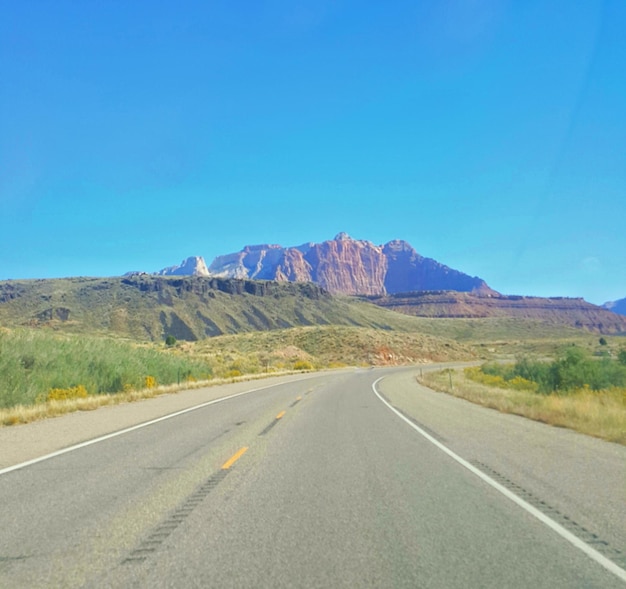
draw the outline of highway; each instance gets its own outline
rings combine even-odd
[[[220,587],[301,587],[480,588],[554,587],[608,588],[626,585],[626,448],[514,416],[504,415],[419,386],[415,378],[420,368],[344,370],[236,384],[105,410],[0,431],[0,587]],[[78,440],[71,438],[81,422],[89,424]],[[107,426],[96,425],[106,415]]]

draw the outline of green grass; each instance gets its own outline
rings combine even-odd
[[[3,328],[0,332],[0,408],[31,404],[45,399],[50,389],[65,389],[81,385],[85,387],[89,394],[116,393],[124,390],[144,388],[146,376],[153,376],[159,384],[170,384],[186,378],[204,379],[211,376],[211,367],[204,361],[154,347],[110,338],[54,334],[39,330],[23,329],[9,330]]]

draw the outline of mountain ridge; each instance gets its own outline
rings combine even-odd
[[[466,292],[495,292],[480,277],[473,277],[445,265],[433,259],[421,256],[407,241],[393,240],[383,245],[376,245],[369,241],[353,239],[345,232],[336,235],[334,239],[316,243],[308,242],[299,246],[285,247],[274,244],[248,245],[238,252],[217,256],[208,267],[209,275],[225,278],[240,278],[314,283],[334,294],[359,295],[384,295],[398,292],[448,289]]]

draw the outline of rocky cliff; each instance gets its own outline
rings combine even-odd
[[[313,282],[332,293],[355,295],[382,295],[400,292],[447,289],[467,292],[472,291],[493,292],[482,279],[468,275],[420,255],[405,241],[396,240],[380,246],[364,240],[356,240],[341,232],[334,239],[317,244],[309,243],[296,247],[284,248],[278,245],[247,246],[240,252],[217,257],[209,267],[210,275],[223,277],[305,282]]]

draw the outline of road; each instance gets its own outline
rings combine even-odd
[[[500,414],[421,387],[415,381],[416,368],[351,370],[225,386],[194,410],[177,406],[177,415],[17,468],[0,470],[0,587],[398,587],[450,588],[461,587],[624,587],[626,579],[626,448],[567,431]],[[118,430],[132,425],[124,415],[133,412],[133,424],[157,417],[149,411],[164,400],[119,410]],[[35,425],[1,431],[0,450],[11,447],[10,440],[54,425]],[[105,433],[97,429],[98,412],[69,418],[90,420],[93,436]],[[49,436],[40,442],[47,453],[55,447]],[[239,395],[217,402],[219,395]]]

